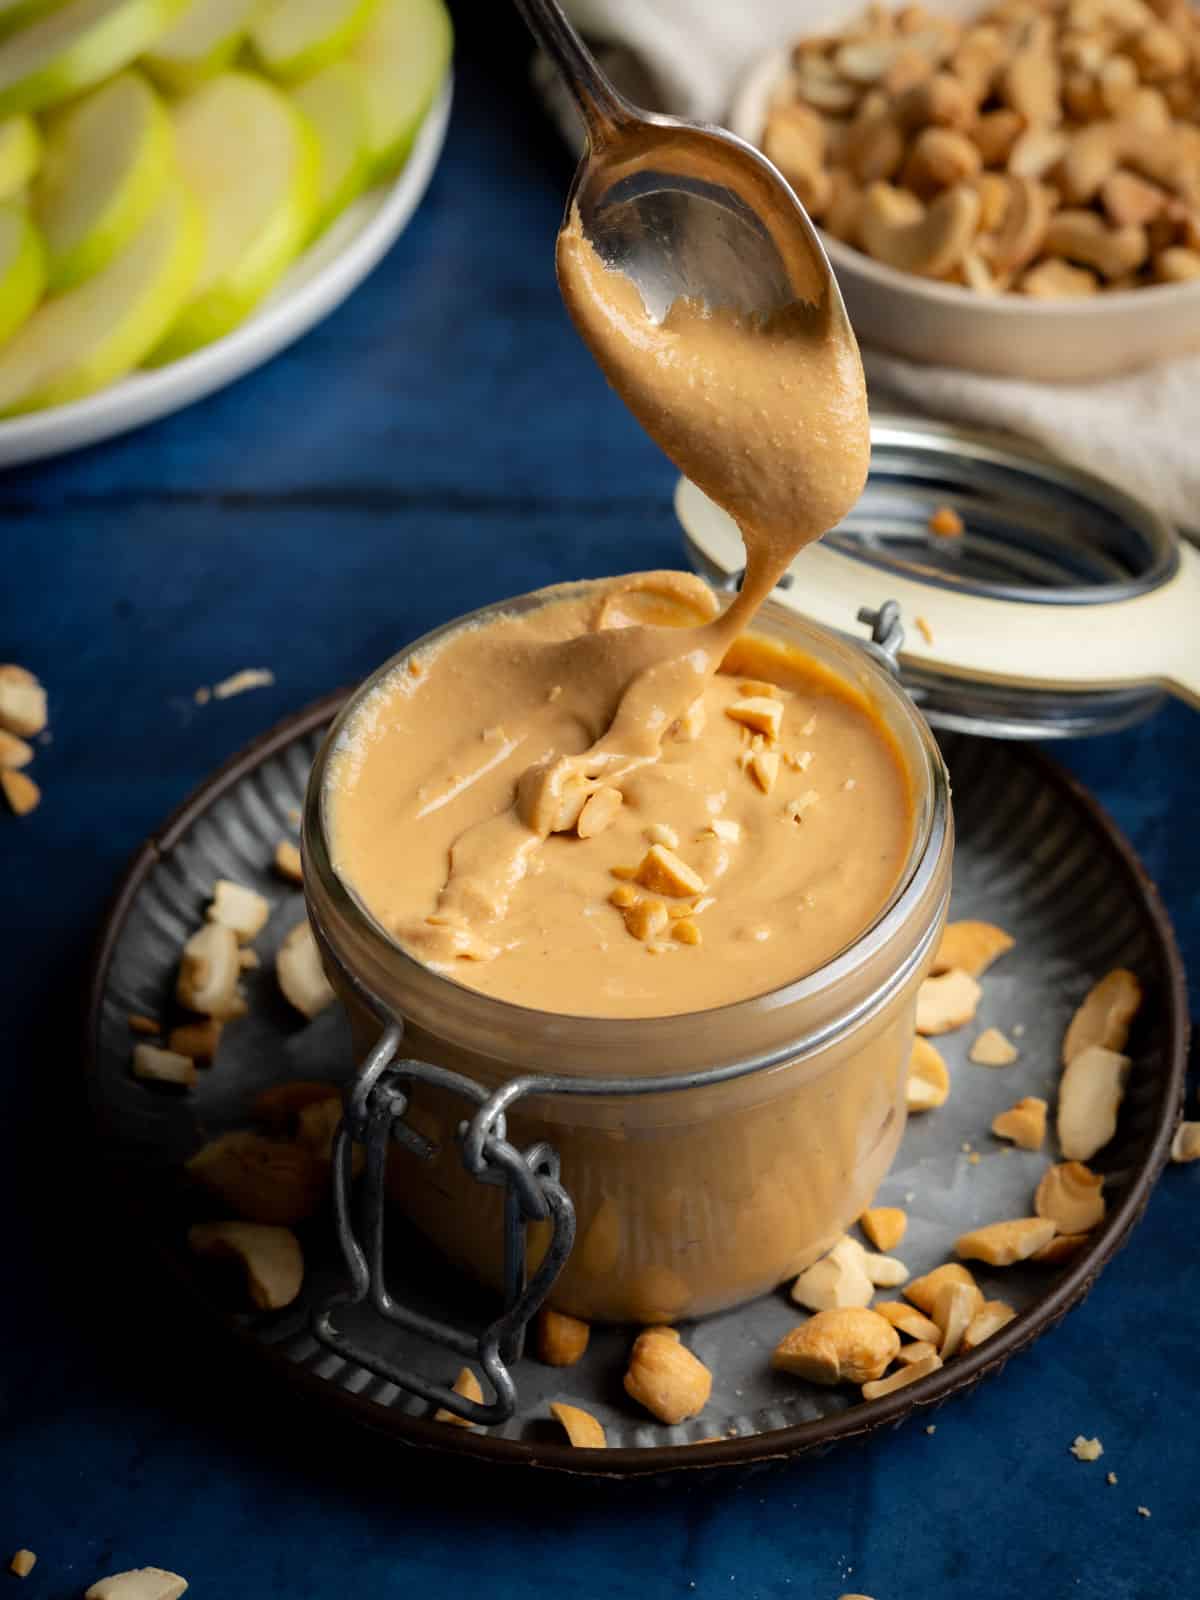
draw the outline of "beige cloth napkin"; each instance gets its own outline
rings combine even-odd
[[[1200,355],[1113,379],[1084,385],[1062,385],[983,377],[949,369],[928,367],[870,350],[863,352],[875,405],[919,411],[951,421],[1005,429],[1036,441],[1076,463],[1124,485],[1189,530],[1200,527]],[[806,31],[820,29],[823,6],[817,0],[563,0],[581,32],[599,48],[605,67],[632,98],[649,107],[719,123],[742,76],[761,54]],[[578,141],[578,127],[544,71],[537,74],[568,137]]]

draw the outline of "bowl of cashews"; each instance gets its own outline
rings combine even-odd
[[[867,344],[929,364],[1038,380],[1085,381],[1141,367],[1200,346],[1200,11],[1187,0],[989,0],[947,0],[935,11],[918,4],[862,9],[862,0],[832,0],[823,13],[823,31],[761,58],[740,85],[729,125],[778,165],[821,230],[856,331]]]

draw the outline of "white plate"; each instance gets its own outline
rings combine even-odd
[[[0,468],[37,460],[109,438],[174,412],[259,366],[334,310],[369,273],[406,226],[429,184],[444,142],[452,99],[452,80],[449,76],[423,122],[405,166],[391,183],[366,191],[295,263],[273,291],[247,320],[225,337],[164,368],[135,373],[80,401],[0,422]]]

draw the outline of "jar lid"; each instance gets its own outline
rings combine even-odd
[[[872,420],[872,465],[864,494],[848,517],[796,561],[775,597],[823,625],[854,634],[858,609],[897,600],[905,633],[898,657],[901,680],[930,722],[939,727],[1006,738],[1065,738],[1118,730],[1148,716],[1172,693],[1200,709],[1200,557],[1156,511],[1133,495],[1028,443],[997,434],[885,414]],[[745,556],[736,524],[693,484],[681,478],[674,498],[690,562],[723,587],[739,578]],[[962,534],[932,532],[931,517],[944,507],[961,519]]]

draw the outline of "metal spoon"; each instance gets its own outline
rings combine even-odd
[[[615,90],[555,0],[514,0],[536,41],[560,69],[584,121],[588,146],[571,186],[566,212],[577,204],[585,235],[608,266],[618,268],[636,283],[651,319],[661,319],[677,296],[764,317],[799,299],[817,307],[828,300],[838,322],[847,318],[834,275],[812,222],[781,174],[758,150],[724,129],[638,109]]]

